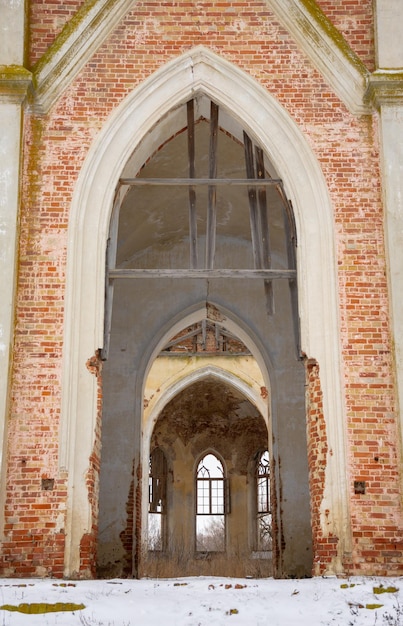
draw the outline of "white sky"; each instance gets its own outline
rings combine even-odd
[[[73,612],[58,612],[33,615],[0,609],[0,626],[221,626],[364,626],[399,626],[403,624],[403,578],[353,578],[349,579],[319,578],[300,580],[197,578],[146,580],[110,580],[67,582],[53,579],[37,580],[0,579],[0,605],[41,602],[83,603],[86,608]],[[397,587],[399,592],[374,593],[374,587]],[[368,607],[378,604],[384,605],[376,609]]]

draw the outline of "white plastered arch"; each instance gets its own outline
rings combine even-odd
[[[183,376],[174,381],[164,392],[156,403],[149,415],[143,431],[144,443],[145,447],[149,444],[154,427],[159,415],[167,404],[177,395],[186,388],[194,384],[198,381],[211,377],[217,379],[241,392],[243,396],[253,404],[261,414],[264,419],[267,427],[268,417],[268,407],[267,402],[259,395],[255,391],[252,387],[229,370],[221,366],[217,366],[212,364],[207,365],[196,369],[189,375]]]
[[[319,363],[329,447],[323,504],[323,531],[339,537],[339,561],[334,563],[334,570],[340,569],[340,559],[349,542],[349,522],[346,480],[345,428],[341,376],[333,212],[323,174],[308,143],[292,118],[267,91],[243,71],[203,47],[197,47],[165,65],[132,92],[111,115],[91,147],[78,179],[71,207],[68,244],[60,465],[68,470],[68,496],[66,530],[65,575],[70,576],[79,570],[80,539],[92,527],[91,512],[85,481],[89,458],[93,448],[97,406],[96,378],[86,369],[86,362],[103,343],[105,256],[113,198],[120,175],[133,150],[165,113],[199,93],[203,93],[227,110],[259,143],[275,166],[293,204],[298,237],[298,276],[302,350]],[[325,524],[324,510],[329,510]]]

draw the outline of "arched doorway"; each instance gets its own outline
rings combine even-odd
[[[334,571],[338,571],[340,557],[349,544],[343,426],[339,361],[332,213],[328,195],[320,169],[306,141],[286,112],[260,87],[244,73],[204,48],[196,48],[168,65],[136,90],[112,116],[95,142],[79,178],[72,207],[69,240],[66,307],[65,358],[63,377],[63,404],[60,463],[69,471],[69,503],[66,531],[69,539],[66,543],[65,574],[71,575],[80,570],[80,546],[82,538],[93,527],[93,510],[88,500],[87,486],[79,480],[86,473],[94,442],[94,429],[97,412],[97,383],[86,368],[87,359],[104,344],[104,265],[113,195],[126,164],[130,163],[133,171],[124,173],[132,177],[160,144],[158,135],[151,132],[158,120],[170,121],[164,114],[185,102],[196,92],[203,92],[233,115],[260,145],[276,168],[293,203],[297,232],[302,245],[297,249],[302,349],[309,356],[315,357],[320,364],[324,411],[327,423],[330,454],[327,460],[323,506],[327,511],[325,532],[339,537],[338,557],[333,564]],[[143,372],[158,353],[163,342],[162,335],[179,323],[178,313],[174,313],[170,320],[143,353]],[[255,328],[244,320],[239,326],[244,334],[254,338],[261,359],[265,354],[264,345]],[[142,384],[136,378],[137,395],[141,406]],[[133,161],[128,161],[134,146],[140,146]],[[193,309],[201,308],[200,302]]]
[[[257,460],[268,445],[268,435],[265,421],[251,402],[236,389],[211,376],[201,379],[185,388],[166,404],[153,428],[150,444],[149,502],[144,504],[147,511],[146,522],[142,532],[144,538],[140,574],[153,577],[162,577],[182,575],[260,575],[269,576],[272,572],[272,545],[263,549],[258,536],[258,501]]]
[[[131,492],[138,494],[143,484],[138,475],[147,451],[143,447],[144,416],[138,401],[139,389],[144,389],[145,365],[143,358],[174,316],[204,301],[208,317],[174,337],[161,350],[171,356],[178,352],[197,359],[216,353],[236,361],[251,352],[227,327],[223,309],[240,320],[247,335],[256,334],[261,346],[260,355],[266,370],[270,370],[273,466],[279,488],[274,499],[274,567],[277,575],[308,575],[312,568],[311,538],[305,412],[305,372],[300,357],[296,270],[296,236],[293,215],[282,182],[261,147],[224,108],[202,94],[175,108],[150,132],[162,142],[132,177],[126,174],[137,160],[135,149],[120,179],[110,230],[107,273],[107,299],[103,378],[103,435],[100,486],[100,521],[98,547],[104,561],[100,570],[113,576],[128,560],[126,543],[120,556],[122,537],[127,538],[131,524],[134,539],[133,572],[139,574],[142,553],[140,515],[142,496],[130,503]],[[164,543],[168,546],[167,555],[173,562],[178,546],[186,546],[188,566],[181,571],[174,569],[176,575],[187,573],[194,560],[193,574],[203,565],[197,558],[199,543],[189,521],[183,527],[183,535]],[[172,468],[174,485],[179,480],[177,460],[183,440],[182,431],[169,418],[158,418],[175,437],[164,452]],[[210,385],[210,404],[198,421],[204,438],[214,440],[213,416],[226,392]],[[251,541],[229,531],[240,507],[226,517],[226,547],[233,561],[236,550],[244,560]],[[194,398],[193,411],[187,411],[187,428],[197,432],[194,417],[205,394],[200,385],[191,387]],[[171,518],[185,519],[190,505],[178,498]],[[258,454],[262,435],[256,426],[254,448],[249,451],[248,460]],[[221,553],[221,575],[234,570]],[[247,462],[225,484],[236,483],[236,477],[246,473]],[[184,484],[193,484],[194,468],[189,466]],[[233,459],[222,453],[223,467],[234,465]],[[236,445],[228,422],[227,445]],[[193,437],[192,455],[202,455]],[[155,440],[150,450],[162,447]],[[217,451],[223,444],[222,440],[214,445]],[[247,447],[243,439],[238,448]],[[189,365],[183,362],[184,375]]]

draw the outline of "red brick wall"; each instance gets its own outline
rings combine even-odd
[[[323,400],[318,363],[313,359],[307,359],[306,364],[307,386],[306,396],[309,479],[311,503],[313,550],[314,557],[313,568],[313,575],[323,574],[331,565],[332,561],[337,555],[337,548],[338,538],[331,534],[324,533],[321,527],[321,505],[323,500],[327,463],[327,456],[329,451],[326,424],[323,411]]]
[[[134,468],[133,466],[132,475],[132,480],[130,484],[130,487],[126,504],[126,526],[120,535],[120,537],[125,555],[125,563],[123,569],[123,574],[129,576],[132,572],[133,550],[133,534],[135,529],[134,514]],[[136,536],[141,536],[141,508],[140,506],[138,520],[136,516]]]
[[[355,0],[316,0],[317,4],[326,16],[339,31],[352,49],[364,63],[371,72],[375,69],[374,38],[374,26],[373,3],[369,1]]]
[[[95,439],[92,453],[89,460],[89,466],[86,478],[86,483],[89,501],[91,505],[92,519],[92,526],[90,531],[82,537],[80,548],[80,570],[79,575],[82,577],[96,577],[96,571],[97,542],[98,530],[98,512],[101,445],[102,407],[102,361],[98,350],[95,355],[87,361],[87,368],[97,379],[97,416],[95,430]]]
[[[58,470],[58,431],[60,408],[60,390],[63,320],[64,243],[58,244],[60,230],[56,227],[57,217],[60,211],[47,189],[42,188],[42,164],[30,150],[24,163],[24,181],[30,195],[21,212],[20,262],[13,381],[10,417],[8,425],[8,460],[9,468],[5,515],[5,537],[0,565],[0,573],[8,575],[62,574],[64,557],[64,520],[66,504],[66,475]],[[42,121],[28,120],[25,129],[28,146],[40,145],[43,127]],[[43,489],[42,479],[54,480],[51,488]],[[46,206],[41,203],[46,195],[50,198]]]
[[[351,571],[378,573],[403,571],[399,562],[403,523],[399,494],[398,458],[387,290],[376,126],[369,117],[353,118],[267,9],[264,1],[210,2],[139,2],[99,50],[47,117],[40,119],[26,117],[25,135],[16,334],[12,400],[9,435],[5,530],[0,572],[21,575],[47,573],[57,576],[62,574],[64,517],[66,504],[66,475],[58,467],[58,455],[67,225],[73,189],[87,151],[107,117],[129,92],[167,61],[201,43],[250,74],[278,99],[304,132],[321,165],[333,203],[338,263],[342,366],[346,408],[354,549],[349,566]],[[332,19],[370,69],[373,63],[371,2],[319,1],[324,12]],[[75,2],[59,4],[32,2],[31,61],[37,60],[75,9]],[[82,572],[92,571],[91,558],[97,526],[94,520],[94,533],[82,540]],[[315,528],[322,486],[312,482],[313,519]],[[308,371],[313,397],[319,397],[319,382],[315,365]],[[358,496],[353,493],[353,480],[365,480],[366,494]],[[55,479],[53,491],[42,490],[42,477]],[[313,440],[326,434],[319,429],[311,432],[310,457],[313,462]],[[90,460],[89,470],[95,482],[98,461]],[[96,519],[96,491],[88,484]],[[317,556],[325,548],[316,536]],[[314,467],[312,481],[322,475]]]
[[[72,18],[83,3],[83,0],[63,0],[63,2],[57,2],[37,0],[29,3],[29,62],[31,67],[37,62],[55,40],[57,36],[63,28]]]
[[[378,148],[376,138],[364,156],[372,169],[366,177],[370,186],[367,193],[360,189],[354,192],[353,184],[354,169],[360,173],[366,166],[352,154],[339,181],[344,179],[343,190],[346,194],[336,225],[343,234],[343,242],[339,241],[339,264],[342,346],[345,385],[349,456],[351,479],[350,485],[353,540],[353,553],[352,570],[367,573],[375,571],[381,574],[402,571],[401,555],[402,545],[402,515],[400,506],[401,490],[399,471],[399,436],[395,407],[392,348],[390,333],[383,231],[383,215],[375,201],[379,192]],[[366,494],[354,495],[353,482],[357,481],[366,481]],[[375,119],[372,134],[375,139],[378,135]],[[346,199],[349,187],[353,201]],[[371,126],[371,120],[367,119],[368,130]]]

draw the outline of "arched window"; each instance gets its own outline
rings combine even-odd
[[[150,455],[149,464],[149,502],[148,525],[148,550],[163,550],[165,542],[166,494],[167,472],[167,465],[165,456],[163,452],[160,448],[155,448]]]
[[[225,551],[225,515],[227,511],[228,496],[226,494],[226,483],[223,465],[215,455],[210,453],[204,456],[198,464],[196,474],[196,550],[204,552],[221,551]]]
[[[256,472],[257,524],[257,549],[261,551],[267,551],[272,549],[272,517],[270,497],[270,463],[268,451],[266,450],[261,454],[256,468]]]

